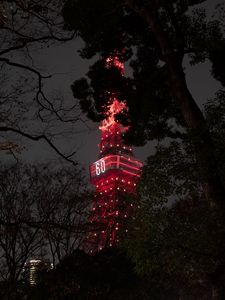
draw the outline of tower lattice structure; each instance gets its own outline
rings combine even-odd
[[[132,197],[127,197],[135,194],[137,182],[140,177],[143,164],[134,157],[132,147],[124,144],[123,137],[124,133],[128,130],[128,127],[122,125],[116,118],[116,114],[126,111],[126,102],[119,102],[113,92],[107,92],[108,98],[108,105],[105,110],[105,118],[101,123],[99,127],[101,134],[101,140],[99,146],[100,152],[99,159],[90,165],[90,181],[95,187],[95,194],[92,209],[89,220],[94,230],[88,235],[88,241],[90,252],[95,252],[107,247],[112,246],[119,242],[121,233],[129,231],[126,227],[127,220],[132,213],[135,204],[131,202]],[[106,61],[106,67],[115,67],[119,69],[122,77],[124,73],[124,65],[119,60],[118,56],[111,56]]]

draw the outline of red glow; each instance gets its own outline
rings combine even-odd
[[[124,75],[124,65],[119,59],[116,55],[112,56],[109,56],[106,60],[106,65],[107,67],[111,67],[111,66],[115,67],[119,69],[122,75]]]
[[[102,122],[99,128],[101,130],[100,155],[99,160],[90,165],[90,173],[91,183],[95,185],[96,189],[96,193],[93,202],[93,206],[89,221],[95,228],[95,232],[91,234],[87,237],[88,248],[92,254],[108,246],[112,246],[119,241],[119,235],[122,231],[127,232],[125,225],[125,220],[131,215],[134,205],[127,202],[123,195],[128,194],[135,194],[135,189],[136,183],[140,177],[143,163],[135,159],[132,153],[132,148],[124,145],[122,135],[129,129],[115,120],[115,115],[126,109],[126,103],[120,102],[115,98],[111,98],[109,93],[108,105],[105,112],[105,118]],[[124,68],[123,63],[119,61],[118,56],[110,56],[106,61],[106,67],[117,67],[123,76]]]
[[[124,102],[120,102],[115,98],[114,98],[110,100],[110,104],[107,106],[106,117],[102,122],[100,126],[99,127],[100,130],[104,131],[109,130],[111,126],[117,123],[115,119],[115,115],[123,111],[124,110],[126,110],[126,105]],[[105,136],[108,137],[108,135]]]

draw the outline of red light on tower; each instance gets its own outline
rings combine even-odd
[[[133,210],[133,203],[128,203],[125,194],[135,194],[136,184],[141,174],[143,163],[134,158],[132,148],[124,144],[123,139],[123,135],[128,129],[116,120],[115,115],[126,110],[126,102],[119,102],[116,98],[111,96],[113,93],[109,93],[108,105],[105,112],[105,118],[101,123],[99,127],[101,131],[101,141],[99,145],[100,151],[99,159],[90,165],[90,181],[96,188],[92,211],[89,218],[90,223],[93,225],[94,231],[89,234],[87,238],[88,250],[95,253],[105,247],[109,247],[119,242],[119,236],[122,229],[126,234],[125,221]],[[124,71],[124,65],[119,60],[117,56],[110,56],[106,61],[106,67],[118,67],[123,77]]]

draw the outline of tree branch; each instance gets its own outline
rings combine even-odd
[[[75,225],[68,225],[64,223],[66,222],[59,223],[61,222],[53,222],[45,220],[43,221],[36,221],[20,220],[11,222],[5,221],[0,219],[0,225],[2,226],[15,227],[23,225],[26,225],[33,228],[40,229],[45,229],[47,226],[47,228],[52,227],[66,231],[70,232],[83,233],[87,232],[89,229],[89,223],[86,223],[81,226],[81,224]],[[83,227],[83,230],[81,230],[81,227]]]
[[[60,38],[53,35],[50,35],[37,38],[34,38],[27,36],[22,35],[22,37],[24,40],[20,45],[14,46],[4,50],[0,52],[0,56],[1,55],[11,52],[10,51],[18,50],[23,48],[28,44],[36,42],[48,41],[53,40],[62,42],[69,41],[73,39],[75,35],[75,32],[73,32],[73,33],[70,37],[66,38]],[[13,29],[12,29],[11,30],[13,33],[14,31]],[[15,32],[17,34],[18,34],[16,31]],[[5,29],[7,28],[2,28]],[[9,29],[8,27],[7,29]]]
[[[39,90],[41,87],[41,80],[45,78],[45,79],[47,78],[51,78],[51,75],[45,76],[41,75],[40,72],[39,72],[35,69],[25,65],[18,63],[16,63],[11,61],[7,58],[0,58],[0,62],[1,61],[9,65],[24,69],[29,71],[37,75],[39,80]]]
[[[65,122],[73,122],[78,120],[76,119],[75,121],[74,118],[70,119],[64,119],[54,107],[54,105],[49,101],[45,95],[42,90],[42,79],[47,79],[52,77],[52,75],[43,76],[40,72],[33,68],[22,64],[10,61],[8,58],[0,57],[0,63],[1,61],[11,66],[13,66],[27,70],[37,75],[38,79],[38,90],[36,95],[36,99],[41,108],[54,113],[60,121]],[[42,97],[49,107],[43,104],[40,98],[40,96]],[[41,116],[39,115],[42,121],[43,120]]]
[[[30,139],[34,141],[37,141],[42,140],[46,141],[51,148],[59,155],[69,162],[73,164],[75,166],[77,166],[77,163],[71,159],[69,158],[71,157],[76,153],[75,151],[72,153],[68,155],[65,155],[60,151],[58,149],[51,141],[51,140],[44,135],[34,136],[33,136],[18,129],[7,127],[5,127],[1,126],[0,129],[1,132],[11,132],[16,133],[20,135]]]

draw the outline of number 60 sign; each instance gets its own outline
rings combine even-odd
[[[104,159],[102,159],[100,160],[95,163],[96,170],[95,168],[96,174],[96,175],[100,175],[100,174],[105,172],[105,163]]]

